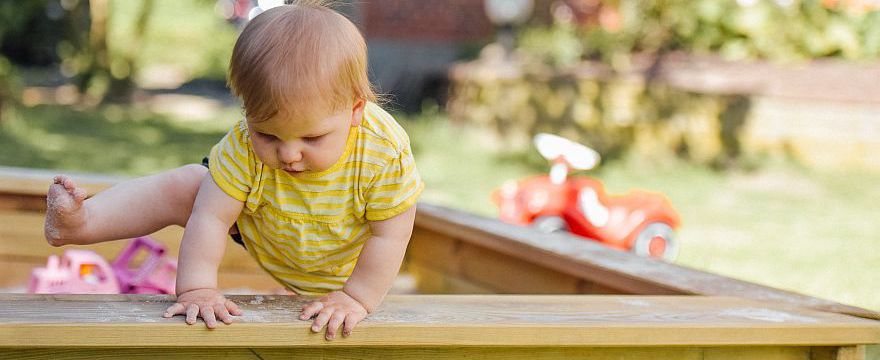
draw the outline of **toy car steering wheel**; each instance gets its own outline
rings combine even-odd
[[[595,151],[586,146],[556,135],[544,133],[540,133],[534,136],[533,141],[540,154],[549,161],[553,161],[561,157],[566,161],[571,168],[578,170],[588,170],[593,168],[600,162],[600,155]]]

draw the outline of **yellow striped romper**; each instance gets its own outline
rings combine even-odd
[[[350,129],[344,153],[337,162],[327,170],[293,177],[282,170],[269,168],[255,156],[244,120],[235,125],[211,151],[209,160],[211,177],[226,194],[244,203],[244,208],[237,220],[237,226],[248,251],[266,271],[291,290],[301,294],[319,294],[341,289],[352,272],[363,244],[370,236],[369,221],[381,221],[401,213],[414,205],[424,186],[417,172],[407,135],[393,117],[374,103],[368,103],[360,126]]]

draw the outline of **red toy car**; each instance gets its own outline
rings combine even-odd
[[[678,246],[674,231],[680,224],[679,214],[663,194],[633,189],[624,195],[608,195],[600,181],[587,176],[567,177],[571,170],[586,170],[594,168],[599,162],[599,154],[585,146],[555,135],[539,134],[534,137],[534,143],[543,157],[551,161],[552,165],[549,175],[536,176],[516,181],[508,181],[493,193],[493,199],[499,207],[501,220],[513,224],[533,226],[545,232],[566,231],[594,240],[614,248],[669,261],[675,258]]]

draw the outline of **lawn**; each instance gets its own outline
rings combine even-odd
[[[880,173],[856,170],[811,170],[785,162],[767,163],[755,170],[719,172],[673,159],[647,160],[632,157],[603,165],[591,174],[602,179],[610,191],[619,193],[635,187],[665,192],[682,215],[681,248],[678,264],[879,311],[880,266],[880,208],[875,205],[880,196]],[[0,165],[44,168],[131,175],[141,175],[199,161],[237,118],[238,111],[231,107],[217,115],[217,120],[197,121],[157,114],[138,107],[107,106],[96,110],[77,110],[44,104],[34,108],[14,108],[0,126]],[[422,200],[455,207],[487,216],[496,216],[494,207],[488,194],[505,180],[545,172],[545,163],[531,148],[515,152],[501,152],[476,130],[451,126],[440,113],[427,113],[420,116],[399,116],[410,134],[419,169],[428,186]]]
[[[880,209],[875,202],[880,196],[880,173],[854,169],[814,170],[783,162],[768,162],[756,170],[720,172],[672,159],[648,160],[631,157],[624,160],[602,165],[590,174],[603,180],[610,192],[620,193],[636,187],[665,193],[681,214],[683,221],[680,233],[681,251],[675,263],[732,277],[880,311],[880,246]],[[411,121],[406,124],[412,137],[419,168],[429,185],[423,200],[450,205],[488,216],[495,216],[495,210],[489,200],[489,192],[505,180],[545,171],[546,167],[535,151],[529,149],[517,154],[494,152],[490,141],[474,132],[454,127],[439,119],[432,121]]]

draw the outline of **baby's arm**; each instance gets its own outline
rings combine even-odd
[[[211,176],[205,176],[200,187],[181,243],[176,284],[177,302],[166,310],[165,317],[181,314],[185,314],[187,323],[194,324],[198,315],[202,317],[208,328],[215,328],[217,317],[227,324],[231,323],[231,315],[240,315],[241,311],[238,306],[221,295],[217,290],[217,271],[225,250],[227,232],[237,218],[243,207],[243,202],[236,200],[225,193],[216,185]]]
[[[365,243],[352,274],[341,291],[332,292],[319,300],[304,307],[300,318],[304,320],[317,314],[312,326],[312,331],[318,332],[327,324],[326,339],[333,339],[339,327],[343,325],[343,336],[349,336],[355,325],[370,312],[374,311],[383,300],[400,268],[412,231],[417,206],[413,205],[407,210],[389,219],[370,223],[372,235]]]
[[[406,248],[411,236],[417,207],[413,205],[409,209],[398,215],[383,221],[375,221],[370,223],[372,235],[366,242],[358,259],[357,264],[351,276],[344,287],[343,291],[354,298],[364,306],[368,312],[373,312],[383,300],[398,273],[405,254]]]

